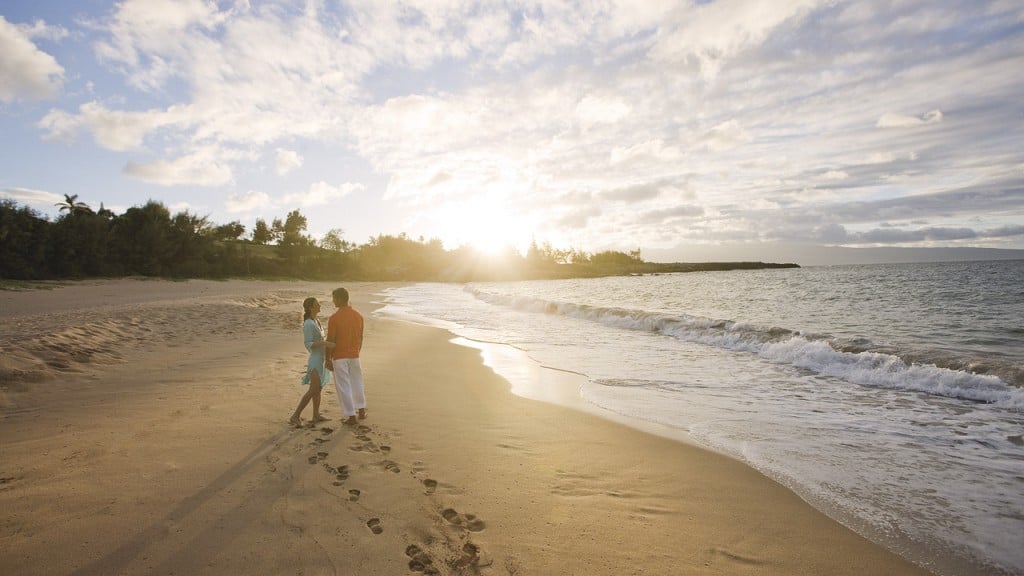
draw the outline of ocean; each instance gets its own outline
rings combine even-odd
[[[465,344],[506,348],[540,367],[580,375],[573,397],[590,410],[642,428],[653,428],[743,461],[793,490],[812,505],[870,539],[939,574],[1024,574],[1024,261],[997,261],[833,266],[540,281],[458,284],[423,283],[389,290],[381,315],[446,327]],[[492,366],[513,383],[528,376],[511,362]]]

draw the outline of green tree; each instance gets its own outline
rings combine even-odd
[[[325,249],[336,252],[349,252],[354,246],[346,240],[343,239],[343,229],[336,228],[328,231],[323,237],[320,242],[320,246]]]
[[[67,212],[71,214],[91,213],[92,211],[90,207],[83,202],[77,202],[78,194],[72,195],[65,194],[65,201],[63,202],[56,203],[55,206],[59,207],[59,212],[62,213]]]
[[[184,211],[177,214],[171,219],[169,233],[167,238],[170,258],[165,264],[164,272],[180,276],[193,277],[208,274],[207,258],[212,244],[211,234],[212,228],[207,217],[203,217]]]
[[[274,238],[273,232],[264,219],[256,219],[252,235],[252,242],[259,245],[268,245]]]
[[[245,226],[238,221],[234,221],[227,224],[217,226],[212,229],[212,237],[217,240],[237,240],[245,233]]]
[[[640,251],[636,250],[627,254],[620,251],[606,251],[595,254],[591,256],[591,263],[598,266],[607,267],[623,267],[627,268],[643,262],[639,257]]]
[[[107,217],[90,211],[68,212],[60,216],[50,227],[48,257],[49,266],[58,276],[65,277],[99,276],[117,273],[117,267],[111,265],[108,251],[110,239],[111,220]]]
[[[307,219],[297,209],[288,213],[282,226],[280,226],[281,235],[279,241],[280,244],[286,246],[298,246],[310,244],[309,239],[302,234],[307,230]],[[275,227],[281,221],[275,220]]]
[[[14,201],[7,199],[0,199],[0,275],[5,278],[16,279],[38,279],[50,276],[46,264],[46,257],[49,240],[50,223],[29,207],[18,207]]]
[[[280,243],[284,233],[284,225],[280,218],[273,219],[270,229],[272,236],[272,241],[277,241],[275,242]]]
[[[112,250],[122,264],[125,273],[152,276],[170,274],[169,263],[175,251],[170,239],[171,219],[170,212],[162,203],[150,200],[143,207],[131,207],[120,217],[115,220],[112,232]]]

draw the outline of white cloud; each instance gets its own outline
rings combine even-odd
[[[302,166],[303,160],[301,156],[296,151],[279,148],[276,151],[276,170],[279,175],[285,175],[293,170]]]
[[[175,106],[165,111],[153,110],[135,112],[109,109],[96,101],[81,104],[78,115],[72,115],[60,110],[51,110],[37,125],[48,132],[42,136],[44,140],[49,140],[69,142],[74,140],[78,131],[85,129],[89,130],[98,144],[110,150],[121,151],[136,149],[142,146],[145,137],[160,128],[189,121],[187,107]]]
[[[183,201],[169,204],[167,207],[171,214],[175,214],[184,212],[192,210],[192,206],[189,202]]]
[[[744,51],[760,45],[774,29],[790,19],[806,14],[818,4],[819,0],[797,0],[786,2],[778,2],[770,0],[718,0],[714,2],[683,5],[672,14],[670,19],[660,27],[657,42],[649,52],[650,57],[659,62],[682,62],[694,59],[701,65],[702,72],[707,76],[715,76],[723,62],[727,61]]]
[[[269,208],[273,206],[273,202],[271,198],[267,193],[258,191],[250,191],[243,193],[236,193],[232,194],[226,199],[225,206],[226,210],[230,213],[254,212]]]
[[[576,107],[575,112],[577,120],[584,129],[596,124],[614,124],[624,119],[629,115],[631,108],[627,103],[620,99],[589,95],[580,100]]]
[[[730,150],[746,143],[750,142],[752,138],[749,134],[737,120],[733,119],[717,124],[701,137],[701,141],[710,151],[721,151]]]
[[[42,136],[43,140],[64,142],[69,143],[74,141],[82,124],[81,120],[78,117],[61,110],[51,110],[48,114],[37,123],[38,127],[46,131]]]
[[[914,127],[941,122],[943,119],[942,111],[937,109],[928,112],[918,117],[902,115],[893,113],[887,113],[881,116],[875,126],[882,128],[903,128]]]
[[[664,141],[660,139],[654,139],[627,147],[615,147],[611,152],[610,160],[612,164],[637,161],[673,162],[680,159],[682,155],[679,149],[673,146],[666,146]]]
[[[130,162],[124,168],[125,173],[141,180],[166,186],[193,184],[207,186],[217,186],[231,183],[233,178],[231,169],[225,160],[233,156],[210,146],[169,161],[163,160],[142,163]]]
[[[101,74],[89,103],[68,100],[36,122],[46,140],[63,141],[87,134],[107,150],[134,152],[127,174],[164,185],[240,183],[239,188],[264,190],[230,197],[228,210],[328,205],[359,188],[338,182],[338,168],[364,170],[372,192],[402,216],[366,221],[370,233],[399,231],[409,221],[437,223],[434,212],[484,195],[496,210],[517,210],[517,226],[556,233],[558,223],[572,227],[559,239],[583,247],[617,238],[659,243],[685,233],[710,240],[769,234],[785,212],[807,214],[805,221],[785,223],[800,238],[838,234],[822,217],[821,205],[841,199],[851,202],[940,190],[966,182],[989,182],[994,175],[1021,174],[1020,158],[1006,130],[1022,87],[1021,76],[1004,72],[1023,55],[1018,32],[998,10],[1022,12],[1011,3],[980,5],[973,18],[957,18],[974,5],[962,0],[947,4],[758,0],[701,2],[606,0],[596,2],[419,0],[286,3],[277,1],[129,0],[115,4],[106,21],[92,22],[88,37],[110,72],[124,77],[116,86]],[[271,183],[315,182],[305,190],[272,191],[257,181],[271,170],[290,177]],[[319,150],[337,157],[333,166],[295,150]],[[687,216],[687,229],[649,226],[653,218],[673,223]],[[957,115],[947,123],[938,106]],[[439,230],[407,230],[428,236]]]
[[[96,53],[103,60],[128,65],[133,71],[132,82],[138,86],[154,88],[159,86],[170,77],[185,74],[184,62],[180,61],[180,56],[186,55],[197,38],[196,28],[210,30],[223,20],[223,14],[217,11],[216,4],[202,0],[126,0],[118,4],[108,28],[111,33],[110,39],[98,42],[95,46]]]
[[[0,195],[31,206],[39,206],[49,208],[55,204],[64,201],[64,196],[59,194],[46,191],[23,188],[6,188],[0,190]]]
[[[62,88],[65,70],[50,54],[40,50],[31,40],[31,35],[57,34],[38,23],[35,27],[19,27],[12,24],[0,14],[0,101],[11,101],[21,98],[36,100],[54,97]]]
[[[333,186],[321,180],[312,184],[309,189],[302,193],[285,195],[280,204],[287,207],[297,205],[302,207],[325,206],[337,201],[354,192],[364,189],[363,184],[351,183],[346,183],[339,186]]]

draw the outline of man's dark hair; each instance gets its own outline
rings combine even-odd
[[[341,305],[347,305],[349,301],[349,294],[346,288],[341,287],[336,289],[332,292],[332,296],[335,302]]]

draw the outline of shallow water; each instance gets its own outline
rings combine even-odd
[[[586,375],[578,394],[586,403],[638,423],[654,423],[684,432],[699,443],[741,459],[796,491],[812,504],[870,538],[942,574],[1024,573],[1024,440],[1024,261],[852,266],[466,285],[422,284],[391,290],[383,313],[440,323],[464,338],[514,346],[542,365]]]

